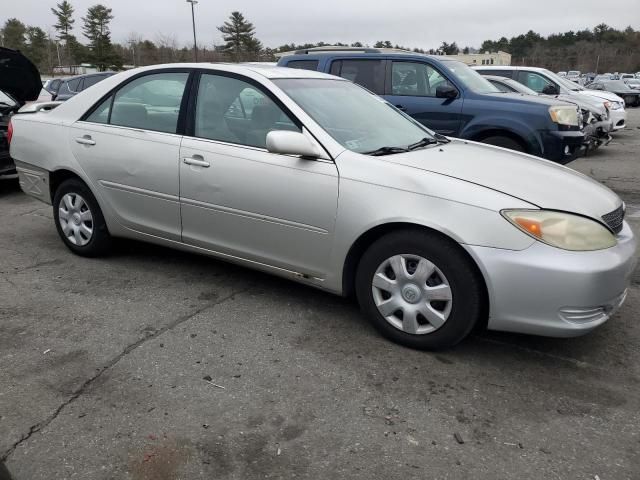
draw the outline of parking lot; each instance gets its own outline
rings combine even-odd
[[[93,260],[71,255],[57,236],[50,207],[23,195],[14,181],[1,183],[0,192],[0,456],[13,480],[130,478],[135,480],[292,478],[567,479],[637,479],[640,466],[640,275],[636,269],[626,304],[612,320],[588,336],[572,339],[553,339],[488,332],[480,333],[450,351],[430,353],[406,349],[381,338],[360,314],[353,301],[212,259],[122,240],[111,257]],[[628,109],[628,129],[616,134],[611,144],[569,165],[611,187],[628,203],[627,220],[640,235],[640,109]]]

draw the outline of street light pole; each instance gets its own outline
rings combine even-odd
[[[194,43],[194,59],[196,63],[198,62],[197,51],[196,33],[195,20],[194,5],[198,3],[198,0],[185,0],[188,1],[186,2],[191,4],[192,16],[193,33]]]

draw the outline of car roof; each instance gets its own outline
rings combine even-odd
[[[174,63],[170,64],[163,64],[144,67],[134,70],[140,72],[167,69],[185,69],[183,68],[218,71],[222,71],[232,73],[244,74],[248,76],[257,75],[269,79],[298,78],[314,78],[338,80],[344,80],[339,77],[315,71],[310,70],[281,67],[269,64],[257,64],[253,63],[249,64],[223,63]]]

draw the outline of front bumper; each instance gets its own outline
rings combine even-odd
[[[612,122],[613,126],[613,131],[624,129],[626,126],[626,109],[618,109],[616,110],[610,110],[610,118]]]
[[[569,252],[536,241],[531,247],[521,251],[516,251],[474,246],[464,246],[477,262],[486,280],[490,303],[489,329],[555,337],[570,337],[582,335],[605,323],[624,301],[630,278],[637,262],[636,251],[636,241],[626,221],[623,230],[617,235],[618,245],[609,249],[589,252]]]
[[[610,119],[597,122],[594,122],[584,126],[583,131],[585,135],[585,142],[586,150],[585,154],[591,150],[595,150],[602,145],[607,145],[611,140],[610,132],[612,131],[613,125]]]
[[[575,130],[569,131],[547,131],[541,132],[541,136],[544,150],[543,158],[562,164],[565,164],[570,162],[585,153],[585,136],[583,132]]]

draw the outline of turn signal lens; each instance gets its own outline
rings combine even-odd
[[[610,230],[598,222],[582,216],[561,212],[541,210],[502,210],[502,215],[516,227],[528,235],[542,242],[558,248],[574,251],[591,251],[609,248],[617,245],[617,240]]]
[[[517,217],[513,219],[520,227],[528,233],[536,237],[541,238],[542,233],[541,232],[541,226],[540,222],[533,220],[527,218]]]

